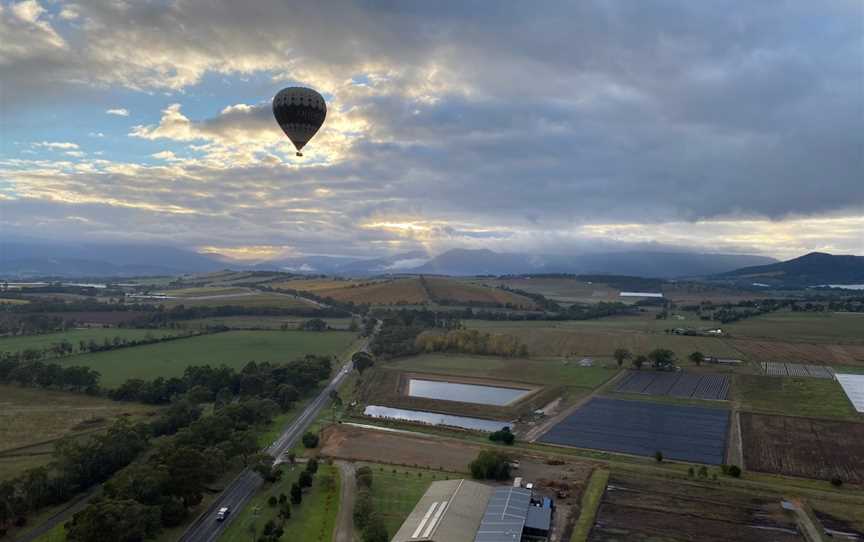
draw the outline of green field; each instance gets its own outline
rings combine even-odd
[[[747,411],[795,416],[844,419],[861,421],[864,417],[856,412],[839,384],[833,380],[810,378],[788,378],[748,375],[735,375],[732,389],[732,397],[740,406],[742,410]]]
[[[283,527],[285,534],[282,539],[309,542],[330,542],[339,506],[339,497],[340,475],[338,469],[329,465],[321,464],[315,476],[312,488],[305,490],[301,504],[297,505],[291,504],[291,518],[284,523]],[[303,466],[299,465],[292,469],[284,465],[282,479],[274,484],[266,484],[241,511],[234,511],[238,514],[219,539],[223,542],[245,542],[256,539],[252,531],[260,535],[265,524],[272,519],[278,524],[278,508],[271,508],[267,503],[270,496],[279,496],[282,492],[290,497],[290,487],[298,478]]]
[[[590,480],[583,492],[581,501],[580,514],[577,520],[570,542],[585,542],[594,524],[594,520],[602,498],[609,476],[609,471],[604,469],[595,469],[592,473]]]
[[[186,366],[209,364],[215,366],[224,364],[239,369],[250,361],[287,362],[307,354],[338,355],[344,352],[357,335],[348,332],[252,331],[231,331],[155,344],[63,358],[64,363],[89,366],[101,373],[103,386],[116,387],[131,378],[152,379],[160,376],[164,377],[181,376]]]
[[[461,475],[422,469],[416,469],[375,464],[362,464],[373,469],[373,480],[371,492],[375,512],[383,519],[389,535],[393,536],[433,481],[464,477]]]
[[[77,352],[79,340],[88,342],[92,339],[101,345],[106,338],[110,340],[116,337],[139,340],[151,337],[175,336],[186,332],[182,330],[162,329],[151,330],[145,329],[99,328],[83,328],[70,330],[63,332],[35,335],[0,338],[0,352],[16,352],[29,348],[42,349],[65,340],[70,341]]]
[[[724,330],[734,336],[821,343],[864,343],[864,315],[858,314],[791,312],[784,311],[764,315],[729,324],[723,325]]]
[[[115,402],[103,398],[74,393],[0,385],[0,479],[15,476],[25,469],[45,464],[50,460],[54,442],[64,436],[89,434],[103,430],[119,417],[128,417],[133,420],[146,418],[159,410],[156,406],[125,402]]]
[[[441,374],[490,378],[548,385],[560,385],[587,388],[594,388],[602,384],[615,374],[616,369],[600,367],[580,367],[574,363],[566,363],[560,360],[547,360],[504,358],[488,356],[452,355],[444,354],[428,354],[387,362],[383,367],[402,370]]]
[[[706,355],[735,358],[740,357],[740,352],[723,339],[714,337],[667,335],[662,329],[687,326],[681,321],[648,319],[640,316],[630,317],[619,317],[577,322],[498,322],[468,321],[468,327],[490,332],[514,336],[526,345],[531,357],[583,356],[609,359],[617,348],[626,348],[635,354],[641,353],[646,354],[655,348],[666,348],[675,352],[681,365],[688,365],[687,356],[694,351],[699,351]],[[649,331],[653,327],[660,326],[659,330]]]

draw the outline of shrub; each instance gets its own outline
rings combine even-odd
[[[728,470],[727,474],[733,477],[738,478],[740,477],[742,473],[741,468],[736,465],[730,465],[727,470]]]
[[[319,443],[319,438],[317,434],[310,432],[305,432],[302,438],[302,442],[305,448],[316,448]]]
[[[664,458],[663,453],[659,450],[655,452],[654,456],[656,461],[658,462],[662,462]]]
[[[830,481],[831,484],[836,487],[841,487],[843,484],[843,479],[838,476],[834,476]]]

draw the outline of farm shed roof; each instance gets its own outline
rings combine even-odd
[[[484,509],[493,491],[491,487],[471,481],[460,479],[433,482],[392,539],[392,542],[472,542],[483,517]]]
[[[849,399],[858,413],[864,413],[864,375],[852,374],[836,374],[836,379],[840,384]]]
[[[526,489],[513,487],[496,488],[489,499],[482,521],[473,542],[519,542],[522,537],[522,533],[530,505],[531,491]]]
[[[551,527],[551,508],[546,507],[530,506],[526,515],[525,528],[528,529],[533,529],[543,531],[549,531]]]

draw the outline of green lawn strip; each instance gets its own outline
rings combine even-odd
[[[369,466],[373,471],[371,493],[375,511],[383,519],[389,535],[395,534],[433,481],[459,478],[463,478],[464,474],[458,474],[432,470],[391,466],[380,464],[358,463],[356,467]]]
[[[593,526],[597,511],[609,477],[609,471],[604,469],[595,469],[583,493],[581,501],[580,514],[575,526],[570,542],[585,542]]]
[[[341,354],[357,335],[349,332],[255,331],[231,331],[185,339],[91,354],[85,354],[63,358],[63,362],[72,365],[86,365],[100,372],[103,386],[110,387],[118,386],[130,378],[140,378],[149,380],[159,377],[181,376],[187,366],[208,364],[212,366],[227,365],[238,370],[250,361],[288,362],[307,354],[330,355]]]
[[[283,541],[323,542],[331,539],[339,506],[340,494],[339,490],[340,482],[338,469],[332,465],[321,464],[314,479],[312,488],[305,490],[301,504],[297,505],[291,504],[291,518],[283,523]],[[234,510],[237,516],[219,539],[224,542],[245,542],[253,538],[252,533],[254,528],[257,535],[261,534],[267,521],[272,520],[279,525],[278,507],[270,507],[267,503],[270,496],[278,497],[283,492],[290,498],[290,485],[297,480],[304,465],[298,465],[293,468],[283,465],[283,476],[279,482],[272,484],[265,484],[242,510]]]
[[[89,342],[91,339],[101,346],[106,338],[112,341],[115,336],[131,340],[140,340],[148,337],[159,338],[166,336],[174,336],[186,333],[186,330],[162,329],[137,329],[115,328],[86,328],[84,329],[73,329],[63,332],[0,338],[0,352],[17,352],[29,348],[42,349],[65,340],[69,341],[78,353],[79,341]]]
[[[834,369],[835,373],[844,374],[864,374],[864,366],[846,365],[832,365],[831,367]]]
[[[234,329],[262,329],[281,330],[283,325],[289,330],[294,330],[312,317],[288,316],[271,317],[265,316],[233,316],[231,317],[217,317],[194,319],[181,322],[182,327],[195,329],[208,326],[224,326]],[[322,318],[333,330],[348,330],[352,320],[351,318]]]
[[[741,410],[782,415],[840,419],[860,421],[861,417],[854,408],[837,381],[827,379],[736,375],[732,388],[733,397],[741,406]]]

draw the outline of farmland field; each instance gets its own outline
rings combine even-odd
[[[316,306],[304,300],[291,295],[272,292],[249,291],[244,293],[204,295],[163,300],[152,300],[156,304],[161,304],[171,307],[179,305],[190,306],[232,306],[255,307],[302,308],[315,308]]]
[[[479,302],[484,303],[494,303],[511,306],[522,309],[532,309],[536,308],[535,302],[527,297],[500,289],[454,279],[428,277],[424,279],[431,295],[434,299],[455,301],[465,303]]]
[[[0,338],[0,352],[18,352],[29,348],[38,349],[44,349],[65,340],[70,341],[77,352],[79,341],[88,342],[92,340],[100,344],[106,339],[111,340],[116,337],[139,340],[151,337],[177,336],[186,332],[182,330],[162,329],[151,330],[147,329],[97,328],[87,328],[85,329],[74,329],[63,332],[35,335]]]
[[[805,540],[798,533],[795,520],[781,509],[779,496],[771,494],[756,494],[713,484],[623,475],[613,473],[604,492],[594,525],[588,538],[589,542],[638,541],[687,542],[697,540],[701,542],[788,542]]]
[[[858,314],[797,312],[781,311],[722,325],[725,331],[736,337],[745,337],[815,343],[837,343],[864,344],[864,315]]]
[[[673,405],[648,402],[619,400],[595,397],[560,422],[540,438],[540,442],[646,456],[652,456],[659,450],[666,458],[712,464],[721,464],[725,456],[726,436],[729,420],[729,411],[724,409]]]
[[[619,290],[600,283],[591,283],[569,278],[553,278],[514,278],[502,280],[496,280],[476,279],[476,282],[493,286],[503,285],[511,288],[533,293],[538,293],[551,300],[562,303],[596,303],[602,301],[620,301]]]
[[[482,377],[545,385],[565,385],[593,389],[605,382],[615,374],[616,370],[599,367],[580,367],[575,364],[565,364],[560,361],[510,358],[501,358],[490,356],[481,356],[437,354],[428,354],[386,362],[380,366],[390,369],[438,374]]]
[[[822,344],[799,342],[786,342],[752,339],[734,339],[729,341],[731,345],[751,361],[777,361],[818,365],[822,364],[827,365],[841,364],[854,365],[864,365],[864,344]]]
[[[836,476],[847,482],[864,482],[864,423],[857,423],[784,416],[773,416],[741,412],[740,417],[745,465],[748,469],[770,473],[829,480]]]
[[[402,467],[394,468],[388,465],[372,464],[365,464],[373,470],[371,493],[375,511],[384,521],[388,533],[396,533],[401,525],[433,481],[461,477],[461,475],[428,470]]]
[[[731,379],[726,375],[708,374],[695,374],[688,372],[663,373],[655,372],[630,371],[616,388],[616,392],[631,393],[698,399],[715,400],[726,400]]]
[[[223,364],[239,369],[250,361],[286,362],[307,354],[336,355],[342,353],[357,335],[353,333],[337,331],[326,332],[276,331],[231,331],[168,342],[63,358],[64,363],[89,366],[102,374],[101,383],[108,388],[118,386],[130,378],[152,379],[160,376],[164,377],[181,376],[186,366],[209,364],[215,366]]]
[[[414,278],[404,278],[378,282],[367,282],[355,285],[346,281],[329,281],[336,284],[333,289],[319,288],[317,284],[306,288],[317,288],[311,291],[317,295],[327,298],[331,298],[341,302],[353,302],[359,304],[377,304],[381,305],[400,304],[424,304],[429,301],[418,279]],[[285,284],[290,288],[301,289],[296,286],[290,286],[298,281],[290,281]]]
[[[467,325],[485,331],[510,335],[517,338],[526,345],[531,356],[565,356],[570,355],[609,358],[616,348],[626,348],[635,353],[646,353],[656,348],[666,348],[675,352],[679,360],[679,364],[687,365],[687,356],[697,350],[707,355],[735,358],[739,356],[739,352],[722,339],[713,337],[668,335],[664,333],[621,332],[627,327],[623,324],[620,329],[608,328],[604,329],[597,320],[591,325],[581,327],[582,322],[557,327],[554,322],[543,322],[544,326],[525,326],[518,322],[488,322],[470,321]],[[634,320],[629,319],[626,325]]]
[[[104,429],[120,416],[144,417],[158,411],[160,407],[124,402],[118,402],[82,394],[0,385],[0,478],[17,474],[20,469],[47,463],[51,459],[52,441],[64,436]]]
[[[807,416],[853,420],[858,420],[863,417],[857,414],[839,384],[833,380],[809,378],[775,377],[739,374],[734,376],[733,398],[740,406],[741,410],[795,416]]]

